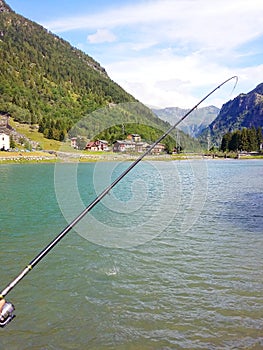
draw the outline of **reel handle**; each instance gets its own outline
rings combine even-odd
[[[13,313],[15,309],[14,305],[12,303],[8,302],[6,302],[5,305],[4,305],[0,315],[0,327],[2,328],[6,326],[15,316]]]

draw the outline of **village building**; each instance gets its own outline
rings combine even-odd
[[[76,149],[78,148],[77,143],[77,138],[76,137],[72,137],[70,140],[71,144],[71,148],[72,147]]]
[[[9,118],[9,114],[4,113],[0,112],[0,149],[1,151],[5,151],[10,149],[10,134],[12,129],[9,125],[9,121],[8,123]]]
[[[141,136],[138,134],[130,134],[127,136],[127,140],[129,140],[135,142],[141,142]]]
[[[153,154],[159,154],[164,152],[166,148],[164,144],[158,143],[153,149],[151,152]]]
[[[113,152],[132,152],[141,153],[145,152],[151,147],[148,143],[144,142],[141,141],[141,136],[138,134],[129,134],[126,140],[117,140],[113,145]],[[151,151],[152,154],[159,154],[164,152],[165,150],[165,145],[158,143]]]
[[[4,133],[0,132],[0,150],[2,151],[6,151],[10,149],[10,136]]]
[[[135,142],[124,140],[117,140],[113,145],[113,152],[131,152],[142,153],[147,151],[151,146],[151,145],[145,142]],[[165,152],[166,147],[162,144],[157,144],[151,151],[152,154],[159,154]]]
[[[113,145],[113,152],[125,152],[130,151],[134,152],[135,151],[135,147],[136,143],[132,141],[128,140],[117,140]]]
[[[97,141],[92,141],[88,142],[85,149],[87,150],[94,151],[107,151],[109,150],[108,143],[106,140],[95,140]]]
[[[136,142],[135,147],[135,152],[141,153],[145,152],[148,145],[148,143],[142,142]]]
[[[147,148],[148,144],[144,142],[141,142],[141,136],[137,134],[129,134],[126,139],[127,140],[117,140],[113,145],[113,152],[132,152],[141,153],[146,151],[146,146]]]

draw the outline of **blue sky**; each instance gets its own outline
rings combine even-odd
[[[14,11],[42,25],[91,56],[105,68],[111,78],[143,103],[157,107],[191,107],[207,93],[224,80],[234,75],[238,75],[239,79],[238,85],[232,94],[233,83],[226,86],[211,97],[206,103],[220,106],[240,93],[247,93],[263,81],[263,0],[132,0],[128,1],[124,0],[48,0],[42,1],[34,0],[6,0]]]

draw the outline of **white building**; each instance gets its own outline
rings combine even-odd
[[[126,140],[118,140],[114,143],[113,148],[113,152],[122,152],[131,151],[135,151],[135,149],[136,143],[132,141]]]
[[[71,147],[76,148],[77,148],[77,138],[75,137],[73,137],[70,139],[71,143]]]
[[[128,140],[118,140],[114,143],[113,148],[113,152],[136,152],[141,153],[146,151],[147,147],[149,147],[149,144],[145,142],[136,142]]]
[[[4,133],[0,133],[0,150],[5,151],[5,150],[9,150],[10,148],[10,136]]]

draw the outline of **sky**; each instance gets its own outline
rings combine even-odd
[[[230,77],[238,75],[238,83],[233,92],[234,84],[233,80],[211,96],[205,105],[214,105],[218,107],[242,93],[247,93],[263,82],[263,0],[115,0],[5,0],[14,11],[40,24],[52,32],[66,40],[92,57],[104,67],[111,79],[140,101],[149,106],[159,108],[172,107],[191,108],[211,90]]]

